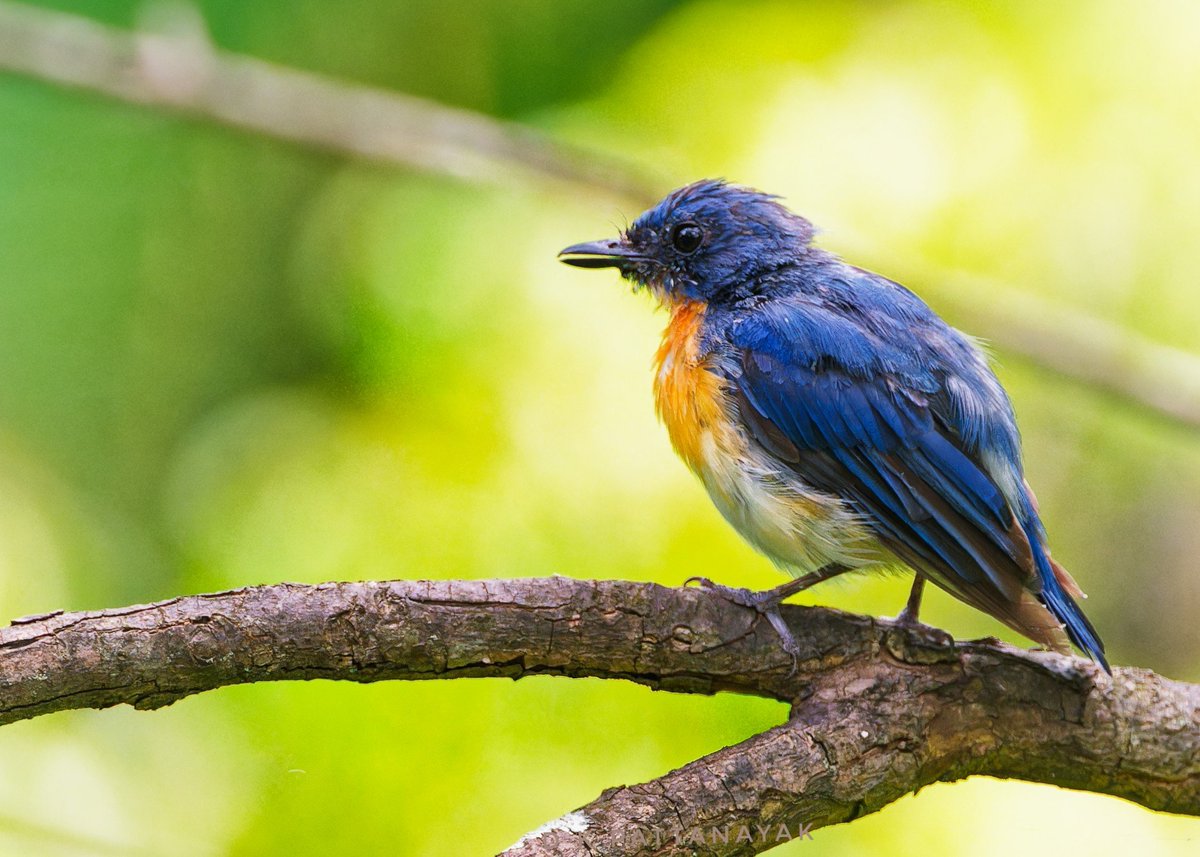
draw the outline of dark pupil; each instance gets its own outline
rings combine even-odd
[[[682,253],[692,253],[699,247],[702,241],[702,231],[696,224],[685,224],[676,228],[673,234],[673,244],[676,250]]]

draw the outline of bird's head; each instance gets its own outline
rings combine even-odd
[[[615,267],[637,286],[648,287],[664,304],[684,300],[720,301],[735,300],[753,292],[761,275],[799,260],[807,251],[813,235],[812,225],[777,202],[776,197],[719,180],[702,180],[672,192],[616,238],[573,245],[559,252],[561,262],[584,268]]]

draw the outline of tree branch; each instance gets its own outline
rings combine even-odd
[[[1079,308],[1047,299],[1004,284],[961,275],[953,278],[950,284],[920,284],[920,290],[963,329],[977,331],[1000,351],[1019,356],[1072,381],[1105,391],[1190,428],[1200,428],[1200,356],[1156,341],[1113,322],[1082,312]],[[987,288],[969,291],[960,287],[970,279]]]
[[[509,855],[694,853],[729,854],[755,853],[777,844],[781,824],[790,835],[858,817],[933,782],[979,774],[1031,780],[1121,796],[1155,809],[1200,815],[1200,686],[1172,682],[1145,670],[1119,669],[1111,681],[1087,661],[987,642],[949,643],[881,621],[820,608],[784,608],[803,655],[794,674],[771,628],[754,613],[701,590],[614,581],[556,579],[376,582],[265,586],[106,611],[28,617],[0,630],[0,724],[74,708],[160,707],[188,695],[227,685],[260,681],[324,678],[356,681],[545,675],[626,679],[658,689],[707,694],[726,689],[792,702],[789,722],[643,785],[617,788],[514,846]],[[754,841],[737,840],[743,826]]]
[[[532,178],[583,187],[599,195],[648,204],[659,195],[632,166],[593,152],[580,152],[528,127],[410,95],[347,83],[218,49],[210,42],[200,13],[182,3],[150,7],[157,32],[129,32],[78,16],[0,0],[0,69],[150,107],[160,108],[265,136],[341,154],[491,184],[520,184]]]

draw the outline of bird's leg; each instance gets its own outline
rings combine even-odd
[[[897,624],[906,625],[916,625],[921,624],[918,619],[920,604],[924,589],[925,579],[921,574],[915,574],[913,584],[906,605],[896,618]]]
[[[768,590],[755,591],[745,588],[730,587],[718,584],[705,577],[695,576],[685,581],[685,585],[695,583],[735,604],[753,609],[768,620],[780,638],[783,648],[792,658],[794,672],[799,658],[799,648],[790,630],[780,614],[779,605],[787,598],[816,584],[850,570],[845,566],[833,563]]]
[[[933,640],[938,644],[946,646],[953,645],[953,638],[948,632],[920,622],[918,618],[920,604],[925,584],[925,578],[920,574],[915,574],[913,584],[905,606],[893,622],[898,626],[915,631]]]

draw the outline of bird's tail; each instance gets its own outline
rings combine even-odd
[[[1069,575],[1051,559],[1038,530],[1035,516],[1023,525],[1033,551],[1035,563],[1042,589],[1037,595],[1038,599],[1064,626],[1067,636],[1076,647],[1090,657],[1111,675],[1112,671],[1105,657],[1104,646],[1097,632],[1066,588],[1064,583],[1078,595],[1082,595]]]

